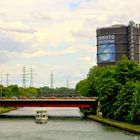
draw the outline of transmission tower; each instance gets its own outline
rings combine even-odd
[[[35,73],[33,72],[33,68],[30,68],[30,87],[33,87],[33,81]]]
[[[23,75],[22,79],[23,78],[22,80],[23,88],[26,88],[26,81],[27,81],[26,77],[27,79],[26,74],[26,70],[25,66],[23,66],[23,70],[22,73],[23,71],[22,77]]]
[[[53,74],[52,72],[51,74],[51,78],[50,83],[50,87],[53,88],[54,81]]]

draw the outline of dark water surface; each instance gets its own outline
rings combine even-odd
[[[47,124],[36,124],[35,121],[34,117],[28,117],[30,116],[34,114],[35,114],[35,110],[39,110],[36,108],[21,108],[19,109],[6,114],[9,117],[6,117],[0,118],[0,140],[140,140],[138,135],[135,135],[115,128],[109,127],[93,121],[92,120],[82,119],[78,109],[70,108],[72,109],[64,108],[60,109],[56,108],[47,108],[48,112],[50,116],[55,116],[55,118],[50,118]],[[72,117],[73,116],[75,118],[68,118],[68,116]],[[25,117],[20,117],[20,115],[26,116]],[[66,118],[62,117],[66,116]],[[12,117],[9,116],[14,116]]]

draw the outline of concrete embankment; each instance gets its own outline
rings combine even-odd
[[[0,114],[4,113],[17,109],[16,107],[0,107]]]
[[[133,133],[138,134],[140,135],[140,125],[135,125],[127,123],[115,121],[116,120],[107,119],[99,116],[93,115],[88,115],[87,118],[94,120],[98,122],[112,126],[120,129],[128,131]]]

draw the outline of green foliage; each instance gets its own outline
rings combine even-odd
[[[131,109],[128,115],[129,118],[131,122],[135,123],[136,125],[137,123],[140,124],[140,82],[138,82],[134,85],[136,85],[135,88],[136,86],[135,90],[134,95],[132,98],[132,102]]]
[[[57,88],[53,89],[45,86],[46,87],[43,87],[39,88],[38,97],[44,97],[53,96],[62,97],[69,96],[67,97],[72,96],[70,97],[74,96],[78,96],[75,91],[76,90],[64,87]]]
[[[12,98],[27,97],[36,97],[38,93],[38,89],[36,88],[30,88],[32,87],[26,88],[19,87],[16,85],[11,85],[7,87],[2,87],[2,97]]]
[[[14,110],[17,108],[15,107],[0,107],[0,114],[3,113],[10,112],[8,111]]]
[[[89,118],[102,123],[105,124],[115,127],[119,128],[123,130],[127,130],[128,131],[136,134],[140,134],[140,126],[139,125],[129,124],[131,123],[126,123],[114,120],[108,119],[103,117],[92,115],[88,115],[88,119]]]
[[[117,81],[124,85],[126,84],[126,82],[131,80],[135,82],[135,81],[140,80],[140,67],[137,62],[132,60],[130,62],[127,58],[127,57],[124,56],[121,61],[120,60],[117,64],[116,70],[116,74],[115,76]]]
[[[137,62],[132,60],[128,60],[127,57],[123,56],[122,60],[118,62],[115,66],[100,66],[92,67],[89,72],[87,78],[79,82],[76,86],[76,90],[80,95],[85,96],[97,96],[97,100],[99,105],[98,110],[102,112],[104,117],[105,117],[122,121],[134,123],[139,123],[140,125],[140,66]]]
[[[49,89],[51,88],[44,86],[46,87],[41,87],[39,90],[38,97],[45,97],[53,93],[55,91],[53,89]]]
[[[4,86],[0,85],[0,94],[1,94],[3,98],[34,98],[41,97],[56,96],[61,97],[66,96],[70,97],[69,96],[73,97],[74,96],[78,96],[74,89],[72,89],[64,87],[57,88],[53,89],[45,86],[45,87],[38,88],[32,87],[25,88],[19,87],[16,85],[11,85],[7,87],[2,87]]]
[[[115,119],[122,121],[126,121],[129,122],[129,119],[128,114],[130,113],[128,113],[131,109],[133,94],[135,90],[135,83],[132,81],[127,82],[123,87],[122,85],[122,88],[116,98],[117,98],[117,99],[114,105],[115,105],[116,109],[114,112]]]
[[[100,88],[98,85],[98,91],[99,95],[98,96],[98,100],[100,104],[100,109],[102,112],[104,117],[113,118],[114,118],[114,116],[113,112],[115,108],[114,104],[116,101],[116,96],[117,96],[119,91],[121,87],[121,85],[116,81],[112,78],[104,78],[102,81],[102,83],[100,83]]]
[[[25,96],[28,97],[37,97],[38,93],[38,89],[36,88],[31,87],[24,89]]]
[[[85,80],[82,80],[76,85],[76,89],[77,93],[81,96],[89,96],[90,92],[89,94],[90,90],[90,84],[88,80],[87,79],[83,79]]]
[[[7,87],[3,87],[2,91],[3,95],[3,96],[8,97],[18,96],[19,94],[19,89],[17,85],[11,85]]]

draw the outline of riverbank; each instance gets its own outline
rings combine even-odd
[[[94,120],[101,123],[106,124],[111,126],[116,127],[120,129],[122,129],[133,133],[138,134],[140,135],[140,125],[135,125],[127,123],[117,121],[109,119],[104,118],[99,116],[93,115],[88,115],[87,118]]]
[[[0,114],[4,113],[17,109],[16,107],[0,107]]]

